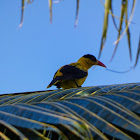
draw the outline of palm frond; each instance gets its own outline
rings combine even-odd
[[[109,11],[111,8],[111,0],[105,0],[105,7],[104,20],[103,29],[101,42],[99,56],[98,58],[100,58],[101,53],[103,49],[106,39],[108,27],[108,21],[109,15]]]
[[[22,0],[21,11],[21,18],[19,26],[19,29],[23,24],[24,12],[24,8],[25,2],[26,1]]]
[[[52,23],[52,0],[48,0],[49,4],[49,8],[50,16],[50,23]]]
[[[133,16],[136,3],[136,0],[133,0],[132,8],[131,12],[131,16],[130,16],[129,20],[125,29],[118,39],[113,43],[116,44],[121,40],[123,36],[127,31],[131,22]],[[128,0],[122,0],[122,3],[125,3],[125,6],[127,4],[126,1]]]
[[[22,24],[23,26],[24,13],[25,3],[28,2],[26,3],[30,4],[35,0],[22,0],[21,9],[21,18],[20,23],[18,28],[21,28]]]
[[[140,138],[140,116],[140,83],[131,83],[133,84],[112,85],[89,87],[77,88],[61,90],[44,91],[21,93],[0,95],[0,100],[0,137],[10,139],[14,136],[15,139],[55,139],[90,139],[88,140],[95,139],[133,139]]]
[[[138,49],[135,62],[134,67],[135,68],[138,62],[139,57],[140,53],[140,36],[139,38]]]
[[[130,60],[132,60],[131,44],[131,40],[129,26],[130,22],[129,24],[130,20],[129,21],[128,23],[128,12],[127,14],[128,8],[128,1],[126,0],[122,0],[122,6],[121,10],[120,23],[118,33],[118,38],[115,44],[116,44],[114,52],[111,59],[111,62],[115,54],[118,47],[118,45],[119,41],[125,32],[126,32],[127,36],[128,46],[129,50]],[[122,20],[124,17],[125,15],[125,23],[126,27],[124,32],[121,34],[122,30],[122,25],[124,20]],[[134,4],[136,3],[133,3],[133,6],[131,16],[134,15],[132,14],[134,9]]]
[[[115,21],[115,15],[113,13],[112,2],[111,4],[111,10],[110,8],[111,12],[111,16],[113,21],[113,23],[117,31],[119,31],[119,30]]]
[[[120,19],[123,19],[126,9],[126,3],[124,3],[124,0],[122,0],[121,13]],[[122,31],[122,26],[123,20],[120,20],[120,22],[118,32],[118,38],[117,41],[119,39]],[[111,62],[115,54],[118,47],[118,43],[120,42],[117,42],[115,48],[114,52],[112,56],[111,60]]]
[[[77,0],[77,2],[76,13],[75,26],[76,27],[78,23],[78,18],[79,8],[79,4],[80,0]]]
[[[131,12],[130,18],[128,20],[128,12],[127,12],[129,8],[128,5],[128,0],[122,0],[122,5],[121,3],[122,8],[121,10],[121,14],[120,18],[113,14],[113,9],[112,7],[113,1],[109,0],[105,0],[105,5],[102,0],[101,0],[101,4],[102,2],[105,8],[104,19],[102,35],[101,39],[101,43],[99,53],[99,57],[97,58],[100,58],[102,50],[103,50],[107,37],[108,26],[109,20],[109,14],[111,14],[113,21],[114,25],[118,32],[118,36],[116,41],[114,42],[115,46],[116,44],[114,52],[112,56],[111,61],[112,61],[118,47],[118,44],[119,42],[122,38],[125,33],[126,33],[127,37],[129,52],[130,60],[132,60],[132,54],[131,49],[132,51],[131,42],[131,35],[129,27],[130,23],[132,23],[131,21],[133,16],[136,3],[136,0],[133,0]],[[34,0],[22,0],[21,13],[21,18],[19,28],[23,25],[23,19],[24,15],[25,3],[31,4]],[[53,3],[58,3],[62,1],[62,0],[55,1],[51,0],[48,0],[49,6],[50,19],[50,23],[52,23],[52,9]],[[75,26],[76,27],[78,23],[78,19],[79,7],[80,0],[78,0],[76,1],[77,5],[76,10]],[[115,23],[115,18],[118,18],[120,20],[119,29],[118,28],[116,22]],[[124,32],[122,29],[122,25],[124,21],[125,23],[125,28]],[[125,16],[125,20],[124,18]]]
[[[129,26],[126,32],[127,34],[127,38],[129,51],[130,60],[132,60],[132,56],[131,47],[132,49],[131,44],[131,36]],[[125,20],[126,18],[125,23],[126,28],[128,23],[128,21],[127,23],[128,19],[128,0],[126,0],[125,11]]]

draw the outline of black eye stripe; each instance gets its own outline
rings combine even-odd
[[[96,61],[96,57],[92,56],[94,55],[86,54],[88,55],[84,55],[83,57],[91,59],[92,61]]]

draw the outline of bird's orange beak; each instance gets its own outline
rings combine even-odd
[[[103,63],[98,60],[96,65],[98,65],[106,68],[106,67]]]

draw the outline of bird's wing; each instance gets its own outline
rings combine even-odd
[[[59,81],[68,80],[80,79],[86,77],[88,75],[87,71],[82,69],[82,67],[75,63],[71,63],[73,64],[66,65],[60,68],[55,74],[52,81],[51,82],[48,87],[49,87],[55,84]]]
[[[54,77],[57,78],[55,77],[60,77],[59,80],[67,80],[80,79],[86,76],[87,76],[87,71],[86,71],[82,69],[81,70],[81,66],[80,68],[78,64],[77,66],[74,62],[74,64],[66,65],[60,68],[56,73]]]

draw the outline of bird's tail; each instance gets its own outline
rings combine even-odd
[[[50,83],[47,87],[48,88],[52,86]]]
[[[56,79],[55,77],[47,87],[48,88],[55,84],[56,84],[56,83],[59,79],[59,77],[56,77]]]

